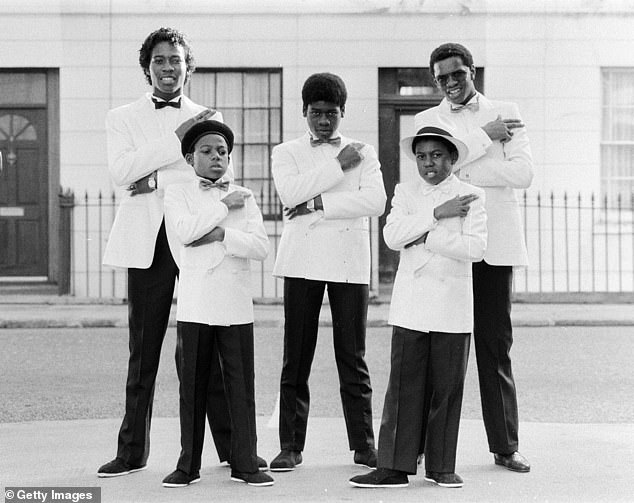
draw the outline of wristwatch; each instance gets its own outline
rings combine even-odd
[[[150,175],[150,176],[147,183],[149,188],[152,189],[156,189],[157,185],[156,177],[157,177],[156,171]]]
[[[307,209],[312,212],[316,211],[315,210],[315,202],[314,198],[313,198],[306,202]]]

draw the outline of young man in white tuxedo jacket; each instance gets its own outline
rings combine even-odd
[[[264,260],[268,254],[269,244],[262,217],[252,193],[244,188],[231,184],[226,174],[234,141],[233,131],[226,125],[216,120],[207,120],[193,125],[183,136],[181,151],[188,164],[193,167],[197,177],[190,181],[169,185],[165,195],[166,226],[177,236],[180,245],[177,254],[180,267],[177,312],[177,360],[180,365],[179,379],[181,439],[181,451],[176,470],[163,479],[164,487],[184,487],[199,480],[204,436],[208,389],[213,362],[220,356],[222,376],[226,386],[232,426],[230,460],[232,480],[256,486],[273,485],[273,478],[259,471],[256,449],[256,420],[254,392],[254,350],[252,289],[250,279],[250,260]]]
[[[414,119],[417,128],[430,123],[439,124],[453,131],[469,147],[469,156],[457,172],[460,180],[483,188],[486,194],[486,207],[488,218],[488,240],[486,253],[482,261],[473,264],[474,300],[474,336],[483,416],[490,452],[494,454],[495,463],[517,472],[529,472],[529,462],[518,452],[519,442],[518,434],[519,424],[515,382],[512,371],[510,352],[513,340],[511,320],[511,297],[513,268],[528,266],[528,259],[516,189],[527,189],[533,180],[533,164],[528,138],[516,104],[508,102],[490,100],[476,90],[474,84],[476,71],[471,53],[461,44],[449,43],[438,47],[431,53],[429,66],[439,88],[446,97],[438,106],[420,112]]]
[[[387,246],[401,253],[394,284],[388,321],[393,326],[390,376],[385,398],[379,439],[378,468],[370,473],[351,478],[350,483],[358,487],[404,487],[408,485],[408,474],[416,474],[419,445],[424,445],[425,480],[443,487],[462,487],[463,481],[455,472],[457,441],[473,314],[471,263],[483,259],[487,237],[484,190],[460,181],[452,172],[455,165],[466,157],[467,147],[447,131],[433,126],[424,126],[415,135],[401,140],[402,152],[417,163],[419,178],[397,185],[383,232]]]
[[[280,389],[280,410],[279,429],[281,452],[271,463],[271,471],[290,471],[302,462],[309,410],[309,393],[308,380],[317,340],[319,315],[324,293],[327,287],[333,322],[334,349],[350,449],[355,451],[354,463],[372,466],[376,465],[371,402],[372,391],[368,369],[364,358],[370,271],[369,218],[384,213],[386,196],[377,155],[372,147],[342,136],[338,128],[345,111],[347,91],[341,78],[328,72],[309,76],[302,89],[303,111],[309,130],[303,136],[276,146],[272,154],[272,172],[277,191],[286,211],[284,226],[275,262],[273,274],[284,279],[284,355]]]
[[[175,182],[194,178],[194,174],[180,154],[180,138],[191,125],[213,116],[215,120],[223,121],[220,113],[195,103],[183,95],[183,86],[195,68],[190,43],[183,34],[170,28],[162,28],[150,33],[141,46],[139,62],[148,83],[154,90],[134,102],[109,111],[106,118],[108,165],[114,184],[125,190],[113,224],[104,254],[103,264],[128,269],[128,291],[130,352],[126,390],[125,413],[119,433],[116,458],[98,469],[98,477],[115,477],[145,469],[150,447],[149,439],[154,389],[162,345],[168,323],[178,269],[170,249],[175,243],[166,232],[164,224],[163,196],[166,187]],[[231,436],[230,419],[222,384],[216,379],[210,389],[208,418],[221,462],[229,460]],[[220,375],[219,364],[214,373]]]

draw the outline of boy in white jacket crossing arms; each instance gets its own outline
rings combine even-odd
[[[452,174],[453,168],[467,156],[467,147],[442,128],[427,126],[401,142],[403,153],[416,160],[419,178],[396,186],[392,207],[383,231],[386,244],[401,254],[394,285],[388,322],[393,325],[391,357],[391,371],[385,399],[379,439],[377,471],[351,478],[350,483],[358,487],[404,487],[408,485],[408,474],[416,474],[419,445],[424,437],[425,480],[443,487],[462,487],[463,481],[455,472],[456,451],[463,391],[473,319],[471,262],[480,260],[485,252],[487,235],[483,190],[462,182]]]
[[[163,480],[164,487],[183,487],[199,481],[205,425],[204,419],[213,357],[218,352],[229,405],[232,431],[230,460],[232,480],[256,486],[273,485],[273,479],[258,469],[254,393],[254,366],[253,309],[250,279],[249,260],[265,260],[269,250],[269,243],[261,215],[251,191],[230,183],[226,175],[234,140],[233,133],[229,127],[219,121],[207,120],[194,125],[183,135],[181,151],[186,160],[195,170],[197,177],[191,181],[169,186],[165,195],[166,226],[178,237],[181,244],[176,254],[180,269],[177,311],[177,354],[180,388],[181,452],[176,469]]]

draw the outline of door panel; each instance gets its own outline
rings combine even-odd
[[[46,114],[46,109],[14,109],[2,108],[0,112],[0,147],[3,158],[3,169],[0,173],[0,270],[0,276],[46,276],[48,272],[48,180]]]

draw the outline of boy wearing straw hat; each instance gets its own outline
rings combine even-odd
[[[425,439],[425,480],[443,487],[462,487],[463,481],[454,471],[463,390],[473,318],[471,272],[471,262],[481,260],[486,248],[486,214],[484,208],[484,191],[459,180],[451,171],[467,156],[467,147],[447,131],[434,126],[424,126],[414,135],[401,141],[403,153],[416,162],[419,175],[417,179],[397,185],[383,232],[386,244],[401,254],[394,285],[388,321],[393,327],[391,355],[391,371],[385,399],[379,439],[377,470],[349,479],[352,485],[358,487],[404,487],[408,485],[408,474],[416,474],[417,458],[421,438]]]

